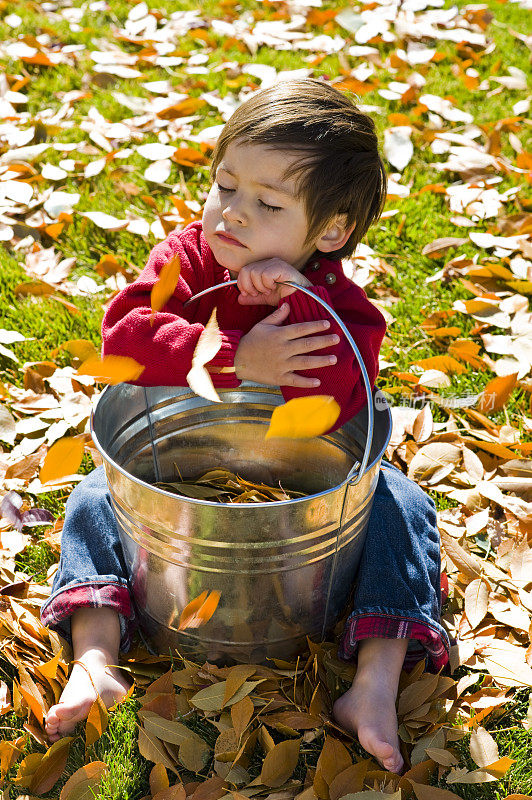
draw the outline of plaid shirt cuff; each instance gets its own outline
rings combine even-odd
[[[100,584],[93,582],[73,586],[60,591],[45,604],[41,612],[41,620],[44,625],[57,630],[61,634],[70,639],[70,624],[65,622],[75,611],[81,608],[95,608],[108,607],[113,609],[119,614],[121,638],[120,651],[127,652],[130,648],[133,634],[138,626],[133,608],[129,591],[126,586],[114,583]]]
[[[347,621],[339,646],[338,655],[345,660],[350,660],[355,656],[359,640],[370,638],[401,639],[410,639],[404,663],[404,669],[410,671],[416,664],[425,657],[429,671],[437,672],[448,663],[449,654],[447,642],[442,634],[422,621],[405,617],[389,615],[368,615],[351,616]]]

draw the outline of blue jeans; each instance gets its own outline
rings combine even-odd
[[[411,662],[425,656],[429,667],[437,670],[447,662],[449,639],[440,622],[441,602],[440,577],[440,542],[433,502],[421,489],[390,464],[383,462],[375,494],[362,557],[356,578],[353,605],[340,645],[340,655],[345,658],[354,657],[358,641],[369,637],[410,639]],[[70,615],[80,606],[112,606],[119,613],[121,632],[121,649],[127,652],[136,623],[133,596],[103,466],[96,469],[77,485],[68,499],[61,543],[61,556],[50,598],[44,603],[41,613],[42,621],[70,640]]]

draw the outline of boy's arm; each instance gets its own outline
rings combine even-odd
[[[336,333],[340,338],[340,344],[324,349],[319,353],[337,355],[336,364],[315,370],[297,371],[303,375],[317,378],[322,382],[318,388],[304,389],[282,386],[281,390],[286,401],[295,397],[324,394],[334,396],[341,408],[341,414],[334,427],[338,428],[358,412],[366,403],[366,395],[359,365],[352,348],[342,330],[322,306],[300,290],[283,299],[290,304],[290,314],[285,324],[321,319],[329,319],[331,323],[330,333]],[[311,263],[305,274],[313,283],[310,291],[328,304],[340,317],[350,332],[361,353],[372,387],[378,374],[378,354],[386,327],[384,317],[368,299],[363,290],[345,277],[340,262],[323,259]]]
[[[205,325],[193,321],[194,317],[207,318],[218,299],[211,294],[186,309],[183,303],[190,297],[208,286],[211,265],[204,263],[209,254],[201,254],[201,241],[193,230],[180,233],[173,233],[163,242],[155,246],[141,275],[112,300],[104,316],[102,327],[102,355],[118,355],[131,357],[144,366],[144,371],[135,383],[143,386],[160,385],[187,386],[186,376],[191,368],[193,353]],[[239,383],[233,370],[233,358],[243,333],[239,330],[223,330],[222,335],[222,347],[208,367],[214,367],[213,382],[218,388],[238,387]],[[175,292],[163,309],[156,313],[151,325],[151,290],[158,279],[161,268],[178,253],[181,261],[181,274]]]

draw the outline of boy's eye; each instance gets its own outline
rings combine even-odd
[[[259,200],[260,205],[269,211],[274,212],[282,210],[282,207],[278,207],[264,203],[262,200]]]
[[[222,186],[218,181],[217,184],[217,185],[220,192],[230,192],[235,190],[227,187]]]

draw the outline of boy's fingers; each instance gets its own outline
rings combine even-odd
[[[307,370],[326,367],[330,366],[336,363],[337,360],[335,356],[300,356],[291,358],[289,362],[290,366],[295,370]]]
[[[290,312],[290,308],[288,303],[284,303],[271,314],[263,320],[261,324],[268,324],[278,325],[286,318]]]
[[[285,377],[280,385],[283,386],[288,386],[300,388],[315,388],[319,387],[321,383],[318,379],[312,378],[307,378],[303,376],[298,375],[294,373],[288,373]]]
[[[316,335],[305,338],[303,337],[297,339],[291,340],[290,345],[291,355],[295,356],[336,345],[339,341],[339,336],[332,334],[334,335]]]
[[[319,320],[321,321],[316,321],[301,323],[296,323],[286,326],[285,330],[288,338],[291,339],[295,339],[307,336],[311,336],[314,334],[322,333],[330,327],[330,323],[326,320]]]

